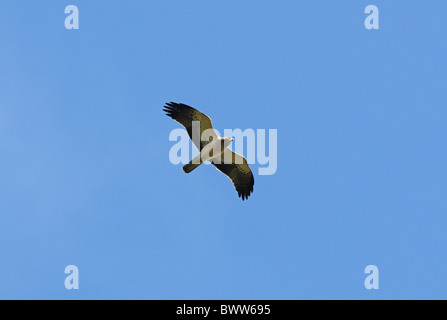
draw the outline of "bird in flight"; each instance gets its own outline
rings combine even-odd
[[[253,191],[254,181],[254,177],[245,157],[234,152],[228,147],[234,139],[226,137],[219,137],[213,128],[211,120],[208,116],[185,104],[170,102],[165,105],[163,110],[170,117],[184,126],[187,131],[189,136],[198,149],[200,154],[183,167],[184,173],[189,173],[195,169],[201,164],[206,161],[210,161],[216,168],[227,176],[232,182],[239,196],[242,200],[246,200]]]

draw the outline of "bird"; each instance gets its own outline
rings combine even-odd
[[[217,169],[228,177],[232,182],[239,196],[243,201],[247,199],[253,191],[254,183],[254,177],[245,157],[232,151],[229,146],[234,139],[227,137],[219,137],[213,128],[211,120],[207,115],[188,105],[181,103],[169,102],[162,108],[166,115],[178,122],[185,128],[190,138],[198,149],[200,154],[183,167],[183,171],[188,174],[194,170],[203,163],[207,161],[211,162]],[[200,126],[200,132],[193,132],[195,120]],[[209,140],[202,140],[204,136],[208,136]],[[195,137],[200,134],[198,138]]]

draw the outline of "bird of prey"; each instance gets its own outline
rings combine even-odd
[[[184,173],[190,173],[202,163],[209,160],[216,168],[227,176],[232,182],[239,196],[243,200],[247,199],[253,191],[254,181],[254,177],[245,157],[234,152],[228,147],[233,139],[226,137],[219,137],[213,128],[211,120],[208,116],[189,106],[181,103],[170,102],[165,105],[163,110],[170,117],[178,122],[185,127],[189,136],[198,149],[200,153],[199,155],[183,167]],[[194,132],[196,127],[198,132]],[[203,136],[207,136],[204,140]]]

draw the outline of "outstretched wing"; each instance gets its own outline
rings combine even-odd
[[[254,177],[252,172],[247,162],[246,158],[236,153],[230,149],[226,149],[222,154],[219,161],[213,160],[211,162],[217,169],[229,177],[235,187],[238,194],[243,200],[247,199],[253,191],[254,181]]]
[[[199,150],[200,151],[207,144],[211,141],[218,138],[218,137],[213,128],[211,120],[208,116],[189,106],[184,104],[171,102],[165,105],[163,111],[165,111],[167,115],[178,122],[185,127],[187,131],[190,138],[194,143]],[[193,139],[193,121],[198,121],[200,124],[200,130],[195,133],[199,136]],[[213,137],[208,141],[201,141],[202,135],[205,130],[208,130],[206,134],[209,138]]]

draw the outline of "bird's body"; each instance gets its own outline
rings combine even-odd
[[[239,195],[243,200],[247,199],[253,190],[254,178],[246,159],[242,156],[232,151],[229,146],[234,139],[227,137],[219,137],[212,127],[211,119],[206,115],[187,105],[170,102],[166,104],[164,111],[172,118],[184,126],[193,142],[199,150],[200,154],[183,167],[184,173],[189,173],[195,169],[204,162],[209,161],[220,171],[229,177],[233,183]],[[200,125],[195,127],[195,122]],[[199,132],[192,132],[195,130]]]
[[[184,173],[189,173],[196,168],[201,164],[207,161],[216,161],[216,162],[220,161],[221,156],[223,152],[227,149],[233,140],[234,139],[223,137],[225,138],[218,137],[218,138],[205,145],[197,156],[187,164],[183,167]]]

